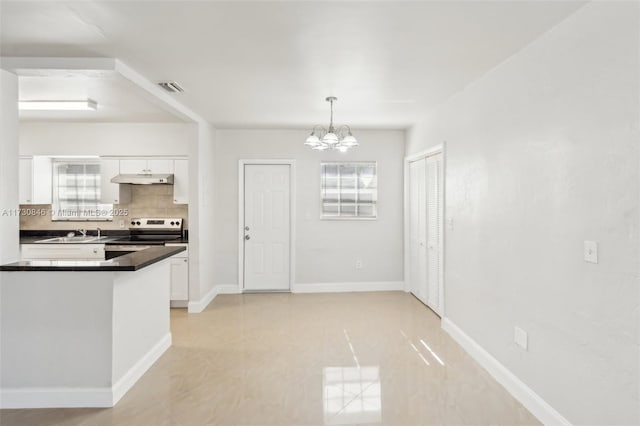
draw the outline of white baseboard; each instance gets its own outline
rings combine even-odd
[[[171,333],[167,333],[139,360],[119,379],[117,381],[112,387],[113,397],[112,405],[115,405],[126,393],[160,357],[171,345],[172,341]]]
[[[217,294],[241,294],[240,287],[236,284],[220,284],[215,286],[216,290],[217,290]]]
[[[217,294],[217,289],[214,285],[207,294],[197,301],[189,301],[188,306],[188,313],[199,313],[203,311],[213,300]]]
[[[113,394],[112,389],[108,387],[100,388],[72,388],[56,387],[54,388],[32,388],[2,389],[0,392],[0,409],[55,408],[76,408],[99,407],[113,407]]]
[[[442,328],[457,342],[463,347],[470,356],[490,373],[497,382],[504,386],[507,391],[545,425],[571,425],[571,423],[502,364],[469,336],[456,325],[449,318],[442,318]]]
[[[296,283],[291,290],[294,293],[326,293],[349,292],[363,292],[386,291],[404,291],[404,282],[400,281],[386,281],[384,282],[353,282],[331,283]]]
[[[76,408],[99,407],[113,407],[122,397],[140,378],[171,345],[171,334],[169,332],[157,343],[121,378],[112,387],[90,388],[53,387],[49,388],[30,388],[0,389],[0,409],[41,408]]]
[[[178,300],[174,301],[170,301],[170,308],[187,308],[188,306],[188,300]]]

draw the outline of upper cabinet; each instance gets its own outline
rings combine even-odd
[[[165,173],[169,174],[174,173],[174,159],[165,159],[149,158],[147,159],[134,158],[130,159],[120,159],[120,173],[125,174],[161,174]]]
[[[119,174],[174,174],[173,199],[174,204],[189,204],[189,182],[188,161],[187,157],[177,158],[146,157],[101,157],[101,202],[107,204],[121,204],[129,202],[131,198],[130,184],[112,184],[110,179]]]
[[[31,204],[33,197],[33,188],[32,184],[33,180],[33,159],[30,157],[26,158],[22,157],[19,160],[19,204]]]
[[[189,186],[188,159],[176,159],[174,162],[174,169],[173,202],[176,204],[188,204],[189,200],[189,196],[188,192]]]
[[[19,162],[19,204],[51,204],[52,200],[52,161],[50,157],[40,156],[32,157],[20,157]]]
[[[129,185],[122,185],[111,182],[111,179],[120,173],[120,160],[112,158],[100,158],[101,189],[100,198],[102,204],[119,204],[128,203],[131,199],[131,191]]]

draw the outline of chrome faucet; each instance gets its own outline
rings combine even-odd
[[[77,232],[81,233],[84,239],[85,236],[86,238],[87,230],[85,229],[77,229]]]

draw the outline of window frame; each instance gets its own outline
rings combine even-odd
[[[374,221],[378,219],[378,166],[377,161],[320,161],[320,171],[319,169],[320,179],[320,220],[337,221]],[[371,216],[359,216],[357,215],[359,203],[358,204],[357,198],[359,194],[359,189],[356,184],[356,200],[354,203],[356,210],[356,215],[350,216],[332,215],[327,215],[324,213],[325,197],[325,189],[323,175],[323,167],[327,165],[334,165],[338,167],[349,165],[360,166],[364,165],[369,166],[373,166],[375,171],[375,183],[374,202],[365,204],[372,206],[374,214]],[[340,206],[340,200],[342,193],[342,187],[338,187],[338,205]]]
[[[51,222],[82,222],[105,221],[113,221],[113,204],[101,203],[100,200],[102,190],[100,160],[98,157],[88,157],[52,157],[52,166],[51,170],[52,176],[52,184],[51,193],[52,197],[51,204]],[[71,209],[63,209],[60,204],[59,197],[59,188],[60,190],[58,167],[65,164],[70,165],[82,165],[86,168],[87,165],[96,165],[100,168],[96,176],[100,179],[96,184],[98,202],[95,209],[81,210],[79,203],[76,207],[76,212],[85,211],[93,211],[95,214],[87,215],[64,215],[58,214]]]

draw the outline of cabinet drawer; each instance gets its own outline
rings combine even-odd
[[[57,260],[105,260],[105,255],[104,244],[21,244],[21,258],[24,260],[44,259]]]

